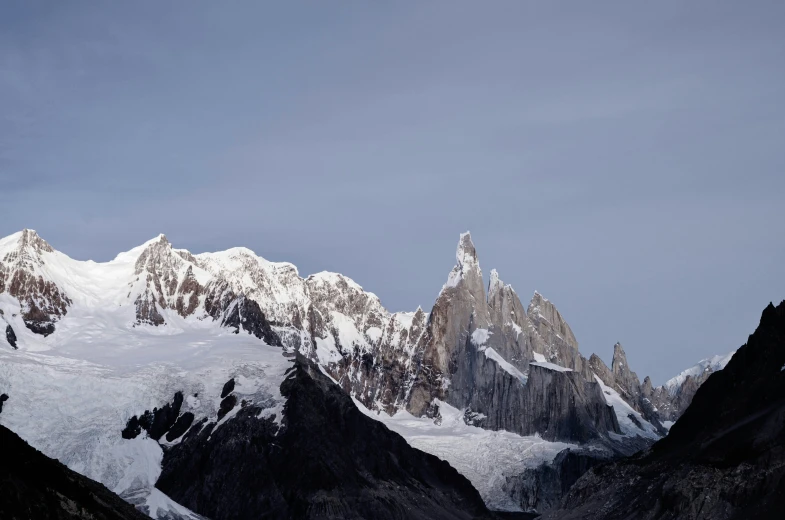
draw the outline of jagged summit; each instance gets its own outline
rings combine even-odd
[[[421,414],[455,382],[452,372],[461,354],[457,348],[478,329],[488,330],[492,339],[487,352],[524,374],[530,361],[543,361],[581,373],[590,382],[593,368],[610,387],[626,380],[618,389],[625,398],[631,396],[636,375],[620,368],[628,365],[622,349],[608,370],[601,362],[589,363],[578,351],[578,342],[563,316],[551,301],[535,291],[527,310],[511,286],[504,283],[496,269],[491,270],[487,292],[482,277],[478,254],[469,232],[460,234],[456,250],[456,263],[431,311],[391,313],[383,307],[378,297],[340,273],[322,272],[302,278],[292,263],[267,261],[244,247],[194,255],[185,249],[176,249],[163,233],[105,263],[75,261],[52,248],[32,230],[25,230],[0,240],[0,253],[20,248],[44,259],[24,268],[0,259],[0,293],[6,292],[18,301],[16,308],[10,299],[5,302],[6,317],[20,311],[26,328],[49,337],[66,314],[90,315],[97,309],[117,316],[113,319],[126,325],[183,328],[189,323],[228,323],[227,314],[241,296],[258,307],[247,311],[277,327],[283,342],[330,367],[339,378],[349,374],[352,389],[367,406],[392,411],[404,407]],[[391,363],[392,380],[377,381],[372,372],[364,372],[372,363]],[[429,367],[428,379],[415,384],[412,378],[421,378],[420,367]],[[24,347],[32,342],[21,336],[19,343]],[[14,333],[19,337],[20,325],[15,324]]]
[[[476,249],[472,241],[470,232],[468,230],[467,232],[461,233],[458,246],[456,252],[456,259],[458,266],[462,268],[466,265],[477,263],[477,256]]]
[[[491,269],[490,274],[488,288],[488,293],[487,298],[489,302],[499,293],[506,288],[512,290],[511,286],[505,284],[500,278],[497,269]]]
[[[455,411],[463,425],[536,437],[539,441],[593,442],[613,450],[639,449],[657,437],[651,407],[647,407],[619,344],[612,371],[595,355],[586,361],[568,324],[553,303],[535,291],[528,308],[494,268],[485,287],[476,249],[468,232],[460,235],[448,284],[439,293],[431,310],[392,313],[383,307],[378,297],[342,274],[326,272],[301,277],[293,264],[267,261],[245,247],[195,255],[175,247],[161,234],[105,263],[80,262],[50,248],[36,233],[27,231],[0,240],[0,254],[16,249],[20,241],[42,261],[25,268],[0,258],[0,334],[6,329],[5,355],[23,358],[32,350],[55,356],[76,351],[107,357],[126,357],[135,363],[154,352],[155,360],[190,357],[170,349],[192,344],[194,351],[214,355],[215,345],[250,339],[250,351],[265,347],[296,353],[315,363],[361,406],[393,416],[405,410],[421,420],[444,419]],[[651,388],[649,380],[646,399],[666,411],[670,393]],[[516,495],[525,482],[512,480],[504,493]],[[105,345],[123,345],[119,353]],[[244,353],[227,362],[243,362]]]
[[[625,352],[620,342],[616,342],[614,345],[614,349],[612,361],[612,369],[617,372],[628,366]]]
[[[35,261],[40,264],[40,253],[52,253],[54,250],[51,245],[39,236],[35,230],[25,229],[0,240],[0,260],[7,262],[20,261]]]
[[[554,304],[542,296],[539,292],[535,291],[526,313],[533,322],[542,335],[552,335],[556,338],[572,348],[576,351],[578,350],[578,343],[571,329],[561,314],[556,308]]]
[[[165,234],[159,232],[159,234],[136,247],[134,250],[139,249],[146,249],[154,245],[158,245],[165,246],[167,245],[172,246]]]
[[[444,285],[443,289],[453,288],[465,281],[469,284],[469,290],[475,298],[482,297],[484,300],[484,289],[482,281],[482,273],[480,267],[476,249],[472,241],[469,231],[461,233],[456,251],[456,264],[451,271],[448,277],[447,283]],[[478,291],[476,285],[480,286]]]
[[[39,252],[53,252],[54,250],[46,241],[39,236],[35,230],[25,229],[21,233],[19,244],[20,249],[28,246]]]

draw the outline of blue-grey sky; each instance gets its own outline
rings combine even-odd
[[[744,343],[768,301],[785,299],[785,7],[782,1],[543,2],[505,1],[357,2],[76,2],[13,0],[0,3],[0,236],[32,227],[57,248],[78,259],[107,260],[163,231],[176,246],[198,252],[244,245],[269,259],[292,261],[303,275],[323,270],[340,271],[377,294],[390,310],[430,308],[452,265],[459,232],[471,230],[485,274],[493,267],[527,302],[535,288],[556,303],[574,330],[585,355],[596,352],[609,362],[614,342],[623,342],[633,369],[659,383],[705,356],[728,351]]]

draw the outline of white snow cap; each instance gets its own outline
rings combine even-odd
[[[6,237],[0,239],[0,254],[4,254],[13,251],[20,251],[30,246],[35,252],[53,252],[54,250],[50,245],[37,234],[35,230],[27,229],[22,230]]]

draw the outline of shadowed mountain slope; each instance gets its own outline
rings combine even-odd
[[[47,457],[30,446],[7,428],[0,426],[0,518],[7,520],[26,520],[33,519],[70,520],[84,519],[97,520],[143,520],[148,518],[105,487],[68,469],[58,461]]]
[[[772,303],[764,310],[757,330],[736,353],[724,369],[713,374],[698,390],[690,406],[672,428],[668,436],[654,445],[651,450],[635,457],[592,469],[577,482],[562,502],[560,510],[550,511],[546,519],[664,519],[709,520],[763,518],[780,518],[785,508],[785,301],[775,308]]]

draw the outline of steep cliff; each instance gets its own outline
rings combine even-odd
[[[713,373],[697,391],[691,404],[670,430],[670,434],[647,451],[629,459],[593,468],[574,485],[557,509],[548,513],[545,518],[562,519],[590,519],[656,518],[700,520],[706,519],[779,518],[785,506],[785,301],[775,307],[771,304],[764,310],[757,330],[735,354],[723,370]]]
[[[376,296],[342,274],[323,272],[302,278],[293,264],[267,261],[245,248],[196,255],[174,247],[163,234],[104,263],[76,261],[55,250],[29,229],[0,240],[0,324],[6,325],[6,340],[20,350],[5,349],[9,360],[23,364],[40,362],[27,354],[43,352],[101,364],[125,363],[120,372],[139,368],[142,361],[175,365],[204,354],[214,356],[209,367],[223,361],[215,352],[231,345],[280,346],[279,352],[300,355],[316,364],[362,407],[390,418],[410,415],[433,426],[460,416],[463,426],[501,434],[486,436],[514,447],[546,444],[538,458],[521,455],[519,463],[471,474],[474,479],[493,473],[493,483],[483,483],[483,498],[508,510],[549,507],[594,457],[601,460],[643,449],[667,432],[658,420],[672,421],[687,404],[707,372],[691,373],[670,386],[653,388],[648,378],[641,384],[628,366],[623,349],[617,344],[610,369],[594,354],[587,360],[578,349],[578,341],[557,306],[536,291],[528,304],[492,269],[486,291],[477,249],[469,233],[460,234],[455,263],[430,312],[388,312]],[[204,424],[186,394],[177,414],[160,400],[132,406],[124,421],[136,416],[136,423],[125,423],[124,435],[131,440],[157,438],[166,443],[181,443],[185,431]],[[211,403],[218,420],[228,420],[244,410],[243,402],[230,393]],[[135,499],[131,488],[120,487],[125,497],[150,503],[148,474]],[[547,466],[565,445],[580,452],[563,456],[561,465]],[[245,349],[227,360],[241,363],[253,356]],[[435,454],[443,454],[439,443],[424,444]],[[0,383],[15,376],[0,369]],[[490,441],[481,448],[488,454],[497,449]],[[29,280],[11,289],[8,280]],[[465,474],[475,471],[461,458]],[[533,469],[530,459],[544,467]],[[177,390],[168,388],[166,400]]]
[[[13,432],[0,425],[0,517],[7,520],[49,519],[56,520],[143,520],[149,518],[102,485],[82,476],[31,447]]]
[[[214,520],[251,518],[430,519],[491,518],[478,493],[467,480],[445,462],[410,447],[402,437],[359,412],[349,397],[312,362],[300,355],[282,385],[281,392],[287,400],[281,418],[258,418],[262,410],[253,405],[244,406],[229,420],[218,428],[213,421],[202,427],[198,421],[177,445],[166,448],[162,472],[157,487],[182,504]]]

